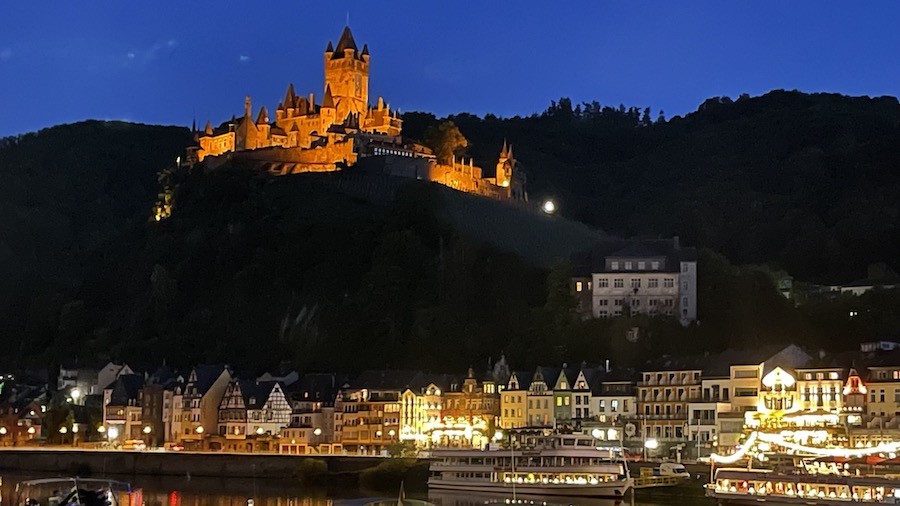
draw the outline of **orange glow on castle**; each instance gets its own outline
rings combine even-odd
[[[314,93],[304,96],[297,95],[293,85],[289,84],[284,98],[275,111],[274,123],[263,105],[254,116],[251,98],[246,97],[243,117],[234,117],[215,128],[208,122],[203,130],[195,133],[195,144],[188,149],[185,163],[191,166],[200,163],[212,169],[232,159],[251,161],[268,172],[279,175],[309,172],[328,172],[355,168],[372,172],[436,182],[458,190],[505,200],[527,200],[523,176],[518,170],[511,146],[503,145],[493,177],[486,177],[483,170],[472,162],[454,158],[449,164],[439,163],[430,148],[401,136],[402,120],[380,96],[374,105],[369,103],[369,81],[370,55],[367,45],[359,49],[349,28],[345,27],[336,46],[329,42],[324,54],[325,90],[319,103]]]

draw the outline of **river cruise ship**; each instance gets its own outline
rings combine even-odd
[[[813,504],[826,506],[856,504],[900,504],[900,480],[876,476],[859,476],[836,474],[813,474],[801,472],[780,472],[769,470],[752,470],[733,468],[716,469],[712,482],[706,485],[706,496],[719,500],[719,504],[765,504],[778,505]]]
[[[430,490],[458,490],[476,492],[501,492],[507,494],[588,497],[622,497],[632,488],[634,483],[618,448],[598,448],[594,438],[586,435],[553,435],[527,436],[505,448],[495,443],[488,445],[482,450],[460,449],[433,450],[428,485]]]

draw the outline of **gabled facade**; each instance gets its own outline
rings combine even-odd
[[[182,399],[179,440],[187,445],[199,445],[207,434],[216,430],[218,423],[218,414],[219,406],[232,377],[231,372],[227,366],[221,365],[203,365],[193,368],[187,379],[181,394]]]

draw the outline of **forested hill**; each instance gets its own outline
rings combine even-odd
[[[491,168],[505,136],[527,171],[532,200],[554,195],[564,214],[596,228],[497,208],[500,204],[415,181],[401,188],[392,204],[377,205],[335,189],[331,175],[268,177],[235,166],[216,171],[170,171],[175,201],[174,215],[160,223],[150,222],[161,170],[170,169],[191,139],[188,129],[91,121],[0,140],[0,342],[0,368],[78,360],[92,364],[110,358],[151,366],[165,359],[174,367],[215,360],[254,370],[279,366],[350,371],[375,367],[421,367],[455,372],[504,352],[516,366],[613,358],[621,363],[658,353],[714,351],[723,347],[792,341],[839,350],[896,332],[899,315],[895,295],[873,294],[873,311],[848,322],[856,300],[795,308],[774,290],[770,275],[758,269],[737,269],[711,250],[723,252],[733,264],[773,262],[804,281],[844,281],[865,275],[868,263],[886,262],[897,271],[900,143],[900,112],[896,100],[775,92],[756,99],[710,100],[689,117],[657,122],[648,111],[557,102],[539,116],[504,119],[463,115],[452,118],[471,142],[470,154]],[[566,267],[547,270],[553,255],[589,243],[599,230],[622,235],[680,235],[685,243],[702,247],[698,288],[701,325],[687,329],[663,318],[573,322]],[[437,119],[425,113],[406,114],[406,133],[417,138]],[[644,338],[637,344],[624,341],[625,329],[641,326]]]
[[[758,97],[707,99],[695,113],[660,122],[652,110],[573,103],[563,98],[539,115],[503,119],[462,114],[450,117],[471,143],[470,154],[490,168],[505,137],[515,145],[515,155],[527,169],[531,196],[555,195],[564,214],[616,235],[680,235],[686,244],[709,247],[726,255],[733,263],[770,263],[803,280],[834,284],[865,277],[869,263],[886,262],[895,272],[900,266],[900,171],[900,106],[894,97],[873,98],[777,91]],[[404,129],[411,136],[420,136],[435,117],[420,113],[406,113]]]

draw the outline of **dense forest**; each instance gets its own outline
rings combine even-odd
[[[719,251],[736,264],[769,264],[805,281],[836,285],[865,277],[869,263],[887,262],[894,271],[900,270],[900,121],[900,105],[894,97],[871,98],[775,91],[760,97],[710,98],[691,115],[664,120],[647,109],[602,106],[596,103],[574,105],[563,97],[541,114],[503,119],[462,114],[449,117],[469,140],[471,153],[481,165],[492,168],[504,137],[514,144],[516,156],[528,171],[529,191],[533,197],[556,196],[565,215],[615,235],[680,235],[683,242]],[[418,138],[437,120],[427,113],[406,113],[403,132]]]
[[[499,204],[415,181],[401,187],[390,205],[381,205],[341,192],[325,174],[271,177],[233,166],[212,172],[171,170],[190,138],[187,129],[101,122],[67,125],[0,141],[0,326],[3,367],[123,359],[139,364],[224,361],[246,370],[286,367],[353,371],[368,367],[418,367],[455,372],[505,355],[517,368],[552,362],[611,359],[622,365],[653,355],[790,342],[829,349],[851,349],[860,341],[895,336],[900,326],[900,296],[894,291],[875,291],[863,297],[812,297],[797,306],[774,290],[772,271],[783,269],[804,281],[838,282],[866,276],[867,265],[880,261],[897,270],[900,109],[894,99],[868,99],[775,92],[760,98],[712,99],[686,118],[653,118],[650,111],[557,101],[542,114],[524,118],[453,116],[477,160],[490,167],[504,136],[513,141],[535,199],[551,195],[560,201],[563,217],[511,212]],[[582,322],[573,316],[564,251],[583,248],[604,232],[625,235],[681,235],[683,242],[700,247],[699,325],[684,328],[669,319],[627,318]],[[171,188],[175,205],[171,217],[157,223],[151,218],[162,180]],[[421,136],[439,120],[424,113],[405,115],[407,133]],[[641,328],[638,342],[625,340],[627,329]],[[578,220],[603,230],[588,230]]]

